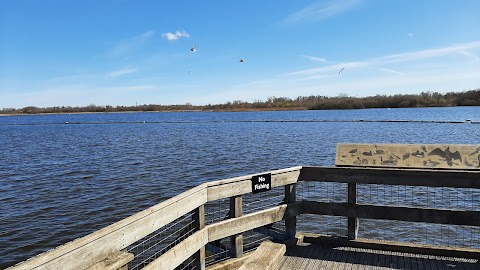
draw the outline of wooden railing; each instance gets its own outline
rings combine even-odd
[[[401,169],[321,167],[293,167],[287,169],[271,171],[271,188],[283,186],[285,194],[283,202],[279,205],[244,215],[242,209],[243,195],[252,193],[252,175],[205,183],[152,207],[91,234],[66,244],[16,265],[11,269],[99,269],[119,269],[133,259],[135,255],[127,251],[129,246],[159,230],[186,214],[193,212],[195,231],[182,241],[177,243],[164,253],[152,259],[143,269],[174,269],[190,258],[194,258],[195,269],[205,269],[206,245],[220,239],[230,238],[231,248],[231,257],[240,257],[244,253],[243,232],[284,220],[285,224],[285,238],[294,238],[297,230],[297,216],[304,214],[343,216],[348,218],[348,239],[353,240],[357,238],[358,218],[363,218],[463,225],[480,226],[480,209],[466,211],[428,208],[418,208],[399,206],[381,206],[357,204],[357,184],[370,184],[441,187],[480,189],[480,171],[430,170]],[[300,181],[311,182],[335,182],[347,184],[347,198],[345,203],[322,202],[305,200],[297,200],[297,185]],[[227,198],[230,202],[228,219],[205,226],[205,205],[210,202]]]

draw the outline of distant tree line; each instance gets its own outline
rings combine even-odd
[[[189,103],[182,105],[158,105],[152,104],[148,105],[128,106],[99,106],[92,104],[87,106],[81,107],[62,106],[41,108],[32,106],[25,107],[20,109],[10,108],[4,108],[0,110],[0,114],[26,114],[49,113],[75,113],[98,112],[116,112],[139,111],[190,111],[194,110],[209,111],[238,111],[261,110],[296,110],[300,109],[307,110],[352,109],[377,108],[397,108],[420,107],[474,106],[480,106],[480,89],[459,92],[451,92],[443,94],[436,92],[424,92],[417,94],[378,95],[366,97],[354,97],[342,94],[335,97],[319,96],[300,96],[295,99],[284,97],[269,97],[266,101],[256,100],[253,102],[249,102],[238,100],[221,104],[195,106]]]

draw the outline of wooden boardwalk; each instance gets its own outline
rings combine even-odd
[[[480,261],[475,259],[454,258],[428,255],[422,255],[387,251],[383,251],[360,248],[326,246],[314,244],[303,244],[295,246],[289,246],[282,260],[276,270],[291,270],[306,269],[310,270],[321,269],[343,269],[347,270],[362,269],[416,269],[435,270],[446,269],[450,270],[457,269],[467,270],[472,269],[480,270]]]

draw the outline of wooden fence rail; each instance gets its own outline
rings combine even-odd
[[[22,269],[87,269],[126,249],[130,245],[190,212],[194,213],[195,232],[149,264],[145,269],[173,269],[192,256],[195,257],[197,269],[205,269],[205,246],[212,241],[230,237],[232,249],[232,257],[240,257],[243,252],[243,237],[241,233],[280,221],[285,220],[287,237],[291,238],[295,237],[297,222],[296,217],[303,214],[310,214],[344,216],[348,218],[348,239],[355,240],[358,229],[358,218],[396,220],[445,224],[480,226],[480,210],[468,211],[418,208],[397,206],[381,206],[357,204],[357,184],[372,184],[463,188],[480,189],[480,171],[475,171],[398,169],[322,167],[293,167],[287,169],[271,171],[271,187],[285,186],[285,199],[280,205],[245,215],[242,210],[242,195],[252,193],[252,175],[205,183],[141,212],[98,231],[30,259],[12,268],[16,270]],[[310,181],[348,183],[346,203],[328,203],[296,199],[296,186],[299,181]],[[230,212],[229,219],[205,226],[205,203],[226,198],[230,199]]]

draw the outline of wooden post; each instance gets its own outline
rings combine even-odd
[[[296,232],[296,226],[297,220],[296,216],[293,217],[285,219],[286,235],[288,239],[291,239],[295,238]],[[296,184],[290,184],[285,186],[285,203],[288,205],[296,202]]]
[[[358,218],[354,217],[348,217],[348,231],[347,236],[349,240],[354,240],[357,238],[358,228]],[[357,184],[354,182],[349,182],[348,185],[348,204],[351,205],[355,205],[357,202]]]
[[[195,229],[197,231],[204,228],[205,226],[205,208],[203,204],[196,209],[194,211],[193,217]],[[199,251],[194,254],[195,260],[195,269],[205,270],[205,261],[206,255],[205,250],[205,246],[202,246]]]
[[[242,256],[243,254],[243,235],[241,234],[235,234],[237,235],[233,235],[230,237],[231,247],[231,257],[238,258]],[[234,218],[241,217],[243,213],[242,202],[242,197],[243,196],[239,195],[238,196],[230,197],[230,213],[229,217]]]

